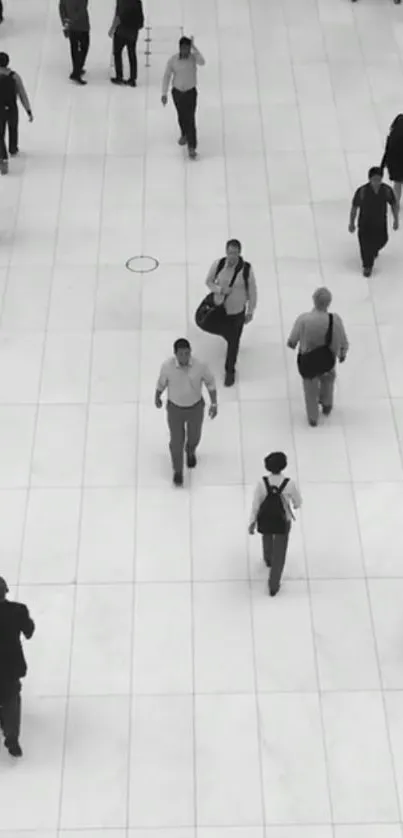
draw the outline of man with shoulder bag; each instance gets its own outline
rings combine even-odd
[[[255,276],[250,263],[244,261],[241,255],[241,243],[235,239],[227,241],[226,250],[226,256],[214,262],[207,276],[206,285],[211,291],[204,299],[196,311],[195,319],[196,323],[203,331],[223,337],[227,344],[227,352],[225,364],[225,386],[231,386],[235,383],[236,365],[244,325],[250,323],[254,315],[257,302],[257,289]]]
[[[322,406],[323,416],[329,416],[333,407],[334,386],[336,375],[336,359],[342,364],[346,357],[349,346],[346,333],[342,319],[338,314],[329,314],[328,309],[332,300],[331,292],[327,288],[321,287],[316,290],[313,295],[314,308],[309,312],[300,315],[295,322],[287,342],[289,348],[294,349],[299,346],[297,364],[303,383],[305,402],[308,421],[311,427],[316,427],[319,419],[319,406]]]

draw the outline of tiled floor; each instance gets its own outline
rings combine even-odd
[[[36,119],[31,127],[22,115],[22,155],[0,184],[0,571],[33,612],[38,632],[27,649],[30,669],[24,688],[24,760],[16,765],[0,753],[0,838],[20,838],[32,829],[36,838],[123,838],[193,838],[240,838],[286,838],[400,838],[403,797],[403,348],[403,231],[394,234],[368,285],[360,274],[356,241],[346,233],[350,196],[370,165],[379,162],[388,122],[403,108],[403,8],[382,0],[168,0],[149,0],[148,16],[153,28],[152,60],[148,72],[142,55],[139,89],[113,89],[108,80],[110,45],[105,35],[112,15],[113,0],[92,0],[93,30],[87,89],[70,87],[67,47],[60,33],[56,0],[9,0],[1,40],[32,94]],[[182,493],[171,489],[164,416],[153,408],[153,391],[160,362],[170,353],[172,339],[186,333],[221,378],[223,349],[219,341],[198,334],[191,322],[207,269],[230,235],[239,236],[258,276],[260,303],[255,323],[246,332],[236,390],[220,393],[220,418],[206,424],[199,468]],[[330,286],[351,338],[351,355],[340,372],[335,415],[315,432],[306,427],[299,382],[284,340],[295,315],[310,305],[311,291],[322,282]],[[246,525],[251,487],[260,474],[262,457],[272,448],[285,448],[306,502],[294,531],[282,594],[268,600],[257,540],[248,539]],[[159,105],[159,79],[181,29],[194,34],[208,64],[200,74],[200,161],[190,165],[177,147],[174,114]],[[142,278],[125,270],[126,258],[142,252],[159,258],[159,270]]]

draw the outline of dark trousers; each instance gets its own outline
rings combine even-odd
[[[186,91],[180,91],[173,87],[172,92],[173,101],[177,111],[178,121],[182,136],[186,138],[188,147],[194,151],[197,147],[197,135],[195,119],[197,104],[197,92],[196,88]]]
[[[0,0],[0,22],[4,21],[3,20],[4,12],[3,8],[3,4],[2,0]]]
[[[17,153],[18,149],[18,119],[19,121],[18,107],[10,109],[0,109],[0,160],[8,160],[8,155],[6,143],[6,130],[8,130],[8,147],[11,154]]]
[[[176,405],[171,402],[167,402],[167,413],[168,425],[170,433],[170,448],[173,470],[176,473],[183,473],[184,450],[186,445],[187,453],[191,455],[195,453],[196,449],[200,442],[204,417],[204,400],[202,399],[191,407],[183,407]]]
[[[266,566],[270,568],[269,585],[270,593],[276,594],[280,586],[281,579],[285,563],[286,556],[290,532],[291,524],[289,524],[286,534],[268,535],[262,535],[263,549],[263,556]]]
[[[6,744],[18,742],[20,734],[21,718],[21,683],[19,679],[3,683],[0,690],[0,726],[3,731]]]
[[[90,40],[90,36],[89,32],[85,32],[70,30],[69,35],[72,63],[73,70],[72,75],[78,77],[81,75],[85,64],[89,49]]]
[[[377,257],[379,252],[386,244],[388,240],[387,232],[383,231],[359,229],[358,232],[358,238],[363,268],[372,270],[375,260]]]
[[[137,36],[131,38],[123,37],[115,33],[113,40],[113,52],[116,77],[119,79],[123,79],[123,66],[122,57],[123,51],[126,47],[128,56],[130,72],[130,81],[136,81],[137,79],[138,67],[136,49],[137,41]]]
[[[222,335],[227,342],[227,352],[225,364],[225,370],[229,373],[235,373],[236,364],[239,351],[240,342],[245,322],[245,310],[235,315],[226,315],[224,322],[223,335]]]

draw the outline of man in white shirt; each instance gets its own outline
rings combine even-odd
[[[162,365],[156,388],[155,404],[158,409],[162,407],[162,393],[167,389],[167,416],[170,435],[170,449],[174,475],[173,480],[175,486],[183,486],[183,466],[185,445],[187,456],[187,466],[191,469],[197,465],[196,450],[200,442],[204,417],[205,404],[202,393],[203,385],[208,389],[211,403],[209,410],[210,419],[217,416],[217,391],[214,377],[207,366],[192,356],[190,343],[186,338],[180,338],[174,342],[174,355]]]
[[[264,466],[270,477],[262,478],[257,485],[254,494],[249,526],[249,533],[253,535],[258,525],[258,517],[263,503],[266,499],[270,488],[274,488],[274,492],[280,495],[284,520],[284,527],[278,527],[284,531],[275,533],[276,527],[271,527],[269,521],[259,529],[262,535],[264,563],[270,569],[269,582],[269,591],[271,596],[275,596],[279,590],[285,562],[292,521],[294,520],[293,509],[300,508],[302,501],[300,493],[295,483],[285,477],[283,473],[287,466],[287,456],[282,452],[273,452],[264,459]],[[270,484],[267,488],[265,480]]]
[[[247,262],[243,262],[241,254],[242,250],[240,240],[232,239],[226,243],[226,258],[215,261],[211,267],[206,280],[206,285],[214,294],[214,301],[217,306],[223,304],[224,308],[223,317],[217,320],[217,329],[205,329],[211,333],[221,335],[227,342],[227,352],[225,364],[225,386],[232,386],[235,381],[237,360],[241,338],[244,326],[252,321],[257,303],[257,287],[254,272],[251,265]]]
[[[197,103],[197,66],[205,66],[205,60],[194,44],[193,39],[183,36],[179,42],[179,52],[170,58],[167,64],[163,79],[161,101],[165,107],[168,100],[168,89],[172,81],[172,96],[177,112],[181,134],[178,145],[187,145],[190,158],[195,159],[197,155],[197,135],[195,118]]]

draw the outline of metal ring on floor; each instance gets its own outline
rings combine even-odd
[[[153,272],[155,270],[159,267],[159,262],[156,258],[149,256],[143,255],[130,257],[125,263],[125,267],[132,272],[144,274],[145,273]]]

